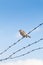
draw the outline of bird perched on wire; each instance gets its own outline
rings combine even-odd
[[[31,38],[25,31],[20,29],[19,31],[21,36],[26,37],[27,39],[27,37]]]

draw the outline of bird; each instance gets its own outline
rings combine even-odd
[[[30,38],[32,37],[28,35],[25,31],[20,29],[19,31],[21,36],[23,37],[27,37],[26,38],[28,37]]]

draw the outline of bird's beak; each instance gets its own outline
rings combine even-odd
[[[19,31],[20,33],[20,30]]]

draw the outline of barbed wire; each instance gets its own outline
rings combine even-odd
[[[34,51],[41,49],[43,49],[43,47],[39,47],[39,48],[34,49],[26,53],[22,54],[18,56],[12,57],[14,58],[10,58],[8,59],[13,59],[21,57],[26,55]]]
[[[16,42],[9,46],[8,47],[8,48],[1,52],[0,51],[0,55],[1,55],[9,50],[12,46],[16,45],[19,41],[23,39],[25,37],[23,37]],[[39,27],[43,25],[43,23],[39,24],[37,27],[33,28],[29,33],[26,34],[29,34],[33,31]]]
[[[28,45],[21,48],[14,52],[10,55],[9,55],[8,59],[9,58],[18,52],[20,52],[20,51],[29,47],[32,45],[37,43],[43,40],[43,38],[40,39],[30,44],[28,44]]]
[[[24,56],[31,53],[32,52],[38,50],[43,49],[43,47],[40,47],[33,49],[30,51],[29,51],[26,53],[13,57],[9,58],[9,59],[14,59],[17,58]],[[8,58],[4,58],[6,59],[0,59],[0,63],[2,61],[8,60],[8,59]]]
[[[22,50],[27,48],[32,45],[37,43],[43,40],[43,38],[40,39],[32,43],[27,45],[28,46],[21,47],[23,48],[16,50],[18,51],[13,52],[12,54],[7,57],[3,59],[0,59],[0,61],[8,60],[8,59],[12,58],[13,55]],[[18,57],[18,56],[17,55],[17,57]]]
[[[27,33],[29,34],[33,31],[37,29],[39,27],[43,25],[43,23],[40,24],[34,28],[29,32]]]

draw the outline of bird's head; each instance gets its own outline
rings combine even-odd
[[[21,32],[21,29],[18,31]]]

